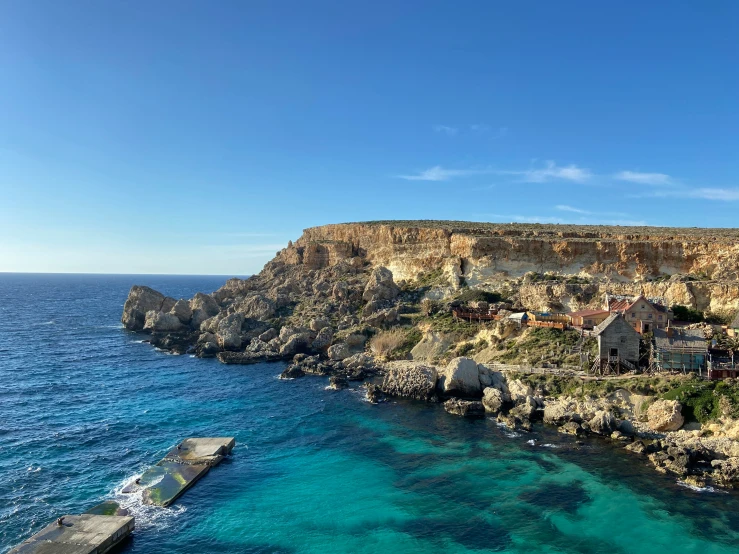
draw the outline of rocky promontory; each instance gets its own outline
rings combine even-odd
[[[123,309],[122,323],[127,330],[148,334],[151,345],[174,353],[216,358],[226,365],[282,360],[288,363],[281,377],[291,379],[312,375],[330,376],[330,387],[337,390],[364,381],[370,402],[392,395],[427,402],[441,402],[450,414],[468,417],[493,416],[506,426],[529,431],[537,421],[558,426],[562,432],[574,435],[594,434],[622,443],[660,469],[700,483],[707,481],[729,486],[739,481],[739,412],[730,401],[687,432],[680,402],[663,398],[667,391],[685,386],[679,378],[656,385],[617,383],[603,388],[575,375],[554,374],[543,377],[517,374],[507,364],[535,361],[542,366],[562,367],[577,356],[573,347],[584,348],[577,333],[547,329],[521,329],[502,321],[482,325],[453,319],[450,308],[462,302],[497,302],[500,310],[575,309],[598,307],[605,292],[629,294],[641,292],[708,313],[734,312],[739,306],[739,234],[733,230],[712,230],[480,224],[418,221],[330,225],[305,230],[303,236],[283,249],[258,274],[246,279],[231,279],[213,293],[199,293],[190,299],[174,299],[142,285],[132,287]]]

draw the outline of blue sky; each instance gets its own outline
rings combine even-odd
[[[739,4],[735,2],[532,2],[178,1],[7,0],[0,5],[0,271],[246,274],[256,271],[303,228],[333,222],[385,219],[444,219],[736,227],[739,202]]]

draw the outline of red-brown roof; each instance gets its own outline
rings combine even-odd
[[[622,300],[610,299],[609,304],[609,309],[611,312],[620,311],[626,311],[633,303],[628,300]]]

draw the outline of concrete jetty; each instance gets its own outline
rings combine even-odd
[[[8,554],[104,554],[109,552],[133,532],[135,523],[132,516],[123,516],[83,514],[81,515],[65,515],[60,523],[55,521],[21,544],[11,550]]]
[[[232,451],[236,440],[232,437],[217,437],[215,438],[187,438],[170,450],[162,460],[150,468],[139,478],[138,483],[130,484],[123,489],[122,493],[131,493],[143,489],[142,498],[144,503],[165,507],[169,506],[177,500],[181,495]]]

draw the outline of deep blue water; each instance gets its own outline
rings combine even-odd
[[[739,552],[739,495],[699,492],[677,485],[673,478],[657,474],[637,458],[597,439],[580,448],[547,428],[519,436],[505,431],[490,420],[468,421],[448,415],[440,407],[407,402],[369,405],[358,391],[327,392],[325,378],[278,381],[282,365],[224,366],[213,360],[168,355],[140,342],[142,337],[122,329],[118,320],[130,285],[146,284],[177,298],[217,289],[226,278],[214,277],[37,275],[0,274],[0,553],[7,550],[63,513],[78,513],[109,497],[128,502],[137,517],[136,537],[122,550],[127,553],[388,552],[574,552],[578,553],[683,552]],[[235,435],[238,442],[232,458],[215,468],[170,509],[147,508],[117,493],[122,484],[160,459],[177,440],[190,435]]]

